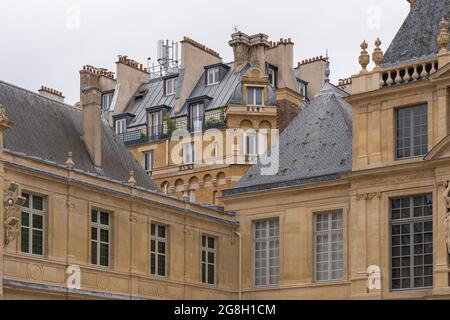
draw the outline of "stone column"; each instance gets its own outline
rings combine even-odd
[[[434,234],[433,238],[434,256],[434,294],[450,294],[449,281],[448,250],[447,248],[445,232],[445,221],[447,214],[447,204],[443,196],[446,190],[446,181],[438,177],[438,182],[436,185],[436,198],[434,208],[435,214],[435,218],[433,222]]]

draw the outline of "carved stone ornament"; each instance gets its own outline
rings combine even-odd
[[[362,68],[362,72],[366,72],[367,71],[367,67],[370,62],[370,56],[367,51],[368,47],[368,45],[366,41],[364,41],[360,46],[362,50],[359,59],[359,64],[360,64]]]
[[[4,210],[5,214],[4,219],[5,240],[5,245],[9,244],[16,239],[20,231],[20,216],[21,208],[27,200],[23,197],[18,195],[18,185],[12,181],[9,185],[6,185],[4,192]]]
[[[447,188],[443,196],[446,201],[447,215],[446,214],[445,225],[445,234],[448,252],[450,255],[450,183],[447,183],[446,188],[447,186]]]
[[[447,51],[447,47],[449,43],[450,39],[450,36],[448,26],[448,22],[443,17],[439,25],[440,33],[439,31],[438,41],[440,48],[442,52],[446,52]]]

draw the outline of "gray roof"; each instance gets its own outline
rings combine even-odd
[[[351,106],[341,98],[347,95],[341,90],[327,82],[313,99],[301,111],[285,131],[281,135],[279,141],[279,170],[277,174],[268,176],[261,175],[261,168],[266,167],[259,163],[251,168],[244,177],[240,180],[235,189],[225,191],[224,195],[243,193],[302,184],[306,184],[339,179],[341,173],[352,171],[352,141]]]
[[[448,20],[450,13],[450,0],[417,0],[415,8],[409,14],[385,54],[382,65],[385,67],[391,65],[405,63],[410,61],[427,59],[436,55],[439,51],[439,47],[437,39],[439,32],[439,23],[443,17]]]
[[[151,190],[156,190],[155,185],[125,146],[115,135],[106,123],[103,123],[102,148],[102,168],[96,168],[82,140],[82,114],[80,110],[71,106],[48,99],[37,94],[4,82],[0,81],[0,102],[5,108],[10,119],[15,123],[13,127],[5,131],[4,136],[5,149],[15,153],[20,154],[57,165],[64,165],[69,151],[73,152],[73,159],[75,163],[75,170],[120,182],[128,182],[130,170],[134,170],[137,186]]]

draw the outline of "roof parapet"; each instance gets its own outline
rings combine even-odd
[[[85,65],[81,71],[84,72],[91,74],[95,76],[101,77],[105,77],[110,79],[115,80],[115,73],[106,69],[102,68],[97,68],[90,65]]]
[[[188,43],[216,57],[221,59],[220,54],[216,51],[212,49],[211,49],[204,45],[186,36],[184,36],[182,43]]]
[[[121,63],[126,65],[139,71],[149,74],[149,72],[148,68],[144,67],[144,65],[132,59],[129,59],[128,56],[124,55],[119,55],[118,57],[118,61],[115,63]]]
[[[315,62],[320,61],[326,62],[326,58],[321,55],[322,56],[317,56],[312,58],[306,59],[299,62],[298,63],[297,68],[299,68],[303,65],[304,65]]]

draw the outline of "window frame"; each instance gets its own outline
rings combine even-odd
[[[115,120],[115,133],[118,135],[126,133],[128,128],[127,127],[127,122],[126,118],[121,118],[123,119],[119,119]]]
[[[195,164],[195,143],[193,142],[189,142],[191,143],[184,143],[183,146],[183,165],[191,165]],[[188,153],[186,151],[188,145],[189,147],[190,152]],[[186,158],[188,154],[190,154],[190,159],[188,159]],[[189,161],[186,161],[187,160]]]
[[[170,241],[170,226],[156,222],[152,222],[150,225],[150,229],[149,260],[149,274],[154,277],[163,278],[169,278],[169,270],[170,248],[169,249]],[[164,275],[159,275],[159,259],[158,261],[159,256],[164,256]],[[158,252],[158,247],[159,243],[164,243],[165,249],[164,255]],[[158,232],[160,227],[165,229],[165,238],[159,237]],[[153,253],[155,256],[155,273],[152,272],[152,257]],[[155,252],[152,252],[152,242],[155,241]],[[152,234],[152,229],[155,225],[155,235]]]
[[[389,215],[388,219],[389,249],[389,288],[391,293],[427,290],[433,289],[435,277],[434,255],[435,243],[434,210],[435,210],[434,195],[432,191],[419,194],[395,196],[389,198]],[[419,207],[414,205],[414,200],[419,197],[428,197],[431,199],[431,215],[422,215],[419,217],[414,217],[414,209]],[[425,269],[427,267],[431,267],[431,275],[427,276],[423,273],[420,277],[425,283],[425,278],[431,278],[431,286],[416,287],[414,283],[416,276],[415,268],[419,268]],[[394,268],[393,261],[394,259],[394,236],[400,237],[400,244],[395,246],[401,251],[400,255],[395,257],[396,259],[400,259],[401,263],[399,267],[395,267],[395,269],[400,269],[400,278],[394,278]],[[408,288],[402,288],[402,281],[408,278],[402,276],[403,269],[403,259],[409,258],[410,262],[410,273],[409,277],[410,285]],[[431,254],[427,254],[423,251],[420,255],[415,253],[415,246],[420,245],[424,248],[428,243],[424,241],[426,233],[431,233]],[[394,201],[400,201],[408,199],[409,203],[408,209],[409,218],[401,218],[402,212],[406,208],[401,205],[399,209],[394,209],[393,206]],[[431,224],[431,232],[427,232],[423,230],[419,233],[415,232],[415,224],[423,224],[427,223]],[[403,245],[401,238],[407,234],[411,240],[409,244]],[[420,244],[416,244],[415,237],[418,233],[421,235],[423,240]],[[421,256],[424,262],[416,267],[415,258],[420,256]],[[393,210],[399,210],[400,219],[393,219]],[[403,247],[409,247],[410,255],[402,255]],[[431,256],[431,264],[425,265],[425,255]],[[400,280],[400,288],[394,289],[394,280]],[[396,225],[401,229],[400,234],[394,234],[393,230]],[[405,225],[409,225],[409,233],[404,233],[402,229]],[[423,209],[428,205],[424,203],[421,207]]]
[[[313,213],[314,221],[313,227],[314,233],[314,246],[313,250],[314,260],[314,281],[317,283],[330,283],[343,281],[345,276],[345,237],[344,214],[343,209],[333,209]],[[328,259],[327,279],[319,279],[318,276],[318,243],[318,236],[326,236],[328,237],[327,245],[328,249],[325,253]],[[332,247],[333,241],[333,235],[341,235],[337,242],[338,247],[337,252],[339,256],[337,260],[332,260],[333,253]],[[328,228],[327,230],[318,230],[318,216],[327,216],[328,220],[327,222]],[[337,220],[341,228],[333,229],[331,228],[333,220],[333,214],[337,214],[341,218]],[[342,263],[342,267],[337,269],[332,269],[332,263]],[[336,278],[332,276],[333,271],[340,272],[340,277]]]
[[[201,268],[200,272],[201,276],[201,281],[204,285],[215,286],[218,284],[218,274],[217,270],[218,264],[218,237],[206,234],[202,234],[201,239]],[[209,283],[208,265],[213,265],[214,274],[213,279],[213,283]],[[214,256],[214,263],[209,263],[209,253],[212,253]],[[209,239],[213,239],[214,243],[214,249],[209,248]],[[203,252],[205,252],[205,261],[203,261]],[[206,246],[203,245],[203,241],[204,237],[205,239]],[[205,275],[203,272],[203,267],[205,264]]]
[[[174,77],[172,78],[166,79],[164,84],[165,92],[165,96],[171,96],[176,94],[178,83],[178,77]],[[171,89],[173,90],[169,90],[169,88]],[[170,88],[169,86],[170,84]]]
[[[260,107],[265,106],[264,95],[264,91],[265,87],[259,86],[247,86],[247,105],[251,106]],[[257,95],[256,93],[260,91],[261,93],[261,104],[257,104]],[[253,101],[250,101],[250,92],[253,91]]]
[[[143,167],[144,169],[147,173],[151,173],[154,169],[155,159],[155,150],[146,150],[148,151],[143,151],[142,154]],[[149,154],[150,156],[151,162],[149,167],[146,165],[150,164],[148,162]]]
[[[395,139],[394,144],[395,160],[399,161],[411,159],[420,158],[426,155],[430,151],[429,147],[429,128],[430,130],[429,121],[429,107],[428,103],[420,103],[412,105],[399,107],[394,108],[394,133]],[[410,109],[410,133],[410,142],[408,147],[410,151],[410,155],[400,157],[399,154],[400,149],[399,144],[399,112],[403,110],[407,110]],[[415,154],[415,150],[416,146],[414,142],[415,135],[414,128],[414,123],[415,113],[412,111],[415,109],[422,109],[422,108],[426,110],[426,121],[424,125],[426,126],[426,134],[420,134],[419,137],[421,140],[425,135],[427,141],[426,145],[427,147],[427,151],[419,154]],[[403,146],[401,149],[405,152],[406,148]],[[424,145],[420,144],[417,146],[421,147]]]
[[[207,86],[211,86],[216,85],[220,83],[220,67],[213,67],[208,69],[207,68],[206,77],[206,84]],[[210,82],[210,76],[212,76],[212,82]]]
[[[190,131],[195,133],[202,132],[204,128],[205,124],[205,105],[202,101],[197,103],[193,103],[189,105],[189,121]],[[197,123],[201,123],[199,127],[195,127]],[[196,120],[197,119],[200,121],[196,122]]]
[[[147,124],[148,136],[152,138],[157,138],[161,135],[163,130],[162,117],[162,111],[157,111],[155,112],[148,112],[147,117]]]
[[[112,234],[113,224],[113,214],[108,210],[97,208],[91,208],[90,212],[89,235],[90,252],[89,250],[90,258],[90,265],[101,268],[112,268],[112,261],[113,253],[112,249],[113,245],[113,238]],[[100,244],[105,242],[101,240],[101,230],[105,230],[108,231],[108,243],[107,241],[108,249],[108,265],[106,266],[101,264],[101,248]],[[97,242],[96,258],[97,262],[95,264],[93,261],[92,250],[92,246],[93,242]],[[108,216],[108,225],[102,224],[100,219],[102,213],[107,214]],[[92,240],[92,231],[93,227],[97,229],[97,240]],[[97,215],[97,222],[92,222],[92,217],[94,210]]]
[[[257,132],[248,132],[250,133],[245,133],[244,146],[245,157],[246,156],[253,157],[258,156],[258,138],[259,136]],[[254,153],[250,153],[249,150],[249,146],[250,144],[248,139],[251,137],[253,137],[254,149]]]
[[[46,214],[46,199],[44,196],[36,194],[31,192],[23,191],[21,196],[26,197],[28,194],[28,201],[29,207],[21,206],[20,227],[20,252],[25,255],[30,256],[41,257],[45,257],[46,253],[46,231],[47,233],[46,222],[47,219]],[[41,231],[42,233],[42,254],[33,253],[33,238],[34,230]],[[23,228],[27,228],[29,233],[28,236],[28,252],[24,251],[22,246],[23,234]],[[42,217],[42,229],[36,228],[33,227],[33,216],[35,215]],[[42,211],[37,209],[33,209],[33,201],[34,197],[41,198],[42,200]],[[24,213],[28,215],[29,225],[26,227],[24,227],[22,222]]]
[[[252,265],[252,270],[253,286],[256,288],[266,288],[277,287],[279,286],[280,278],[280,221],[279,217],[274,217],[265,219],[252,221],[252,240],[253,250],[252,254],[253,258]],[[257,262],[257,252],[256,247],[258,239],[256,238],[257,224],[260,223],[266,223],[265,227],[266,235],[265,240],[261,238],[260,242],[265,242],[265,268],[266,272],[265,277],[265,284],[257,284],[257,270],[256,266]],[[276,267],[278,270],[278,274],[271,275],[270,270],[270,241],[277,241],[278,245],[277,248],[273,248],[278,251],[278,255],[277,259],[278,263]],[[273,229],[278,231],[277,236],[270,237],[270,222],[274,222],[277,228]],[[275,277],[276,279],[275,283],[271,283],[271,277]]]
[[[108,91],[102,92],[101,97],[101,109],[104,111],[110,110],[113,100],[114,100],[115,90],[112,90]],[[109,102],[109,103],[107,107],[106,109],[104,103],[105,101]]]

